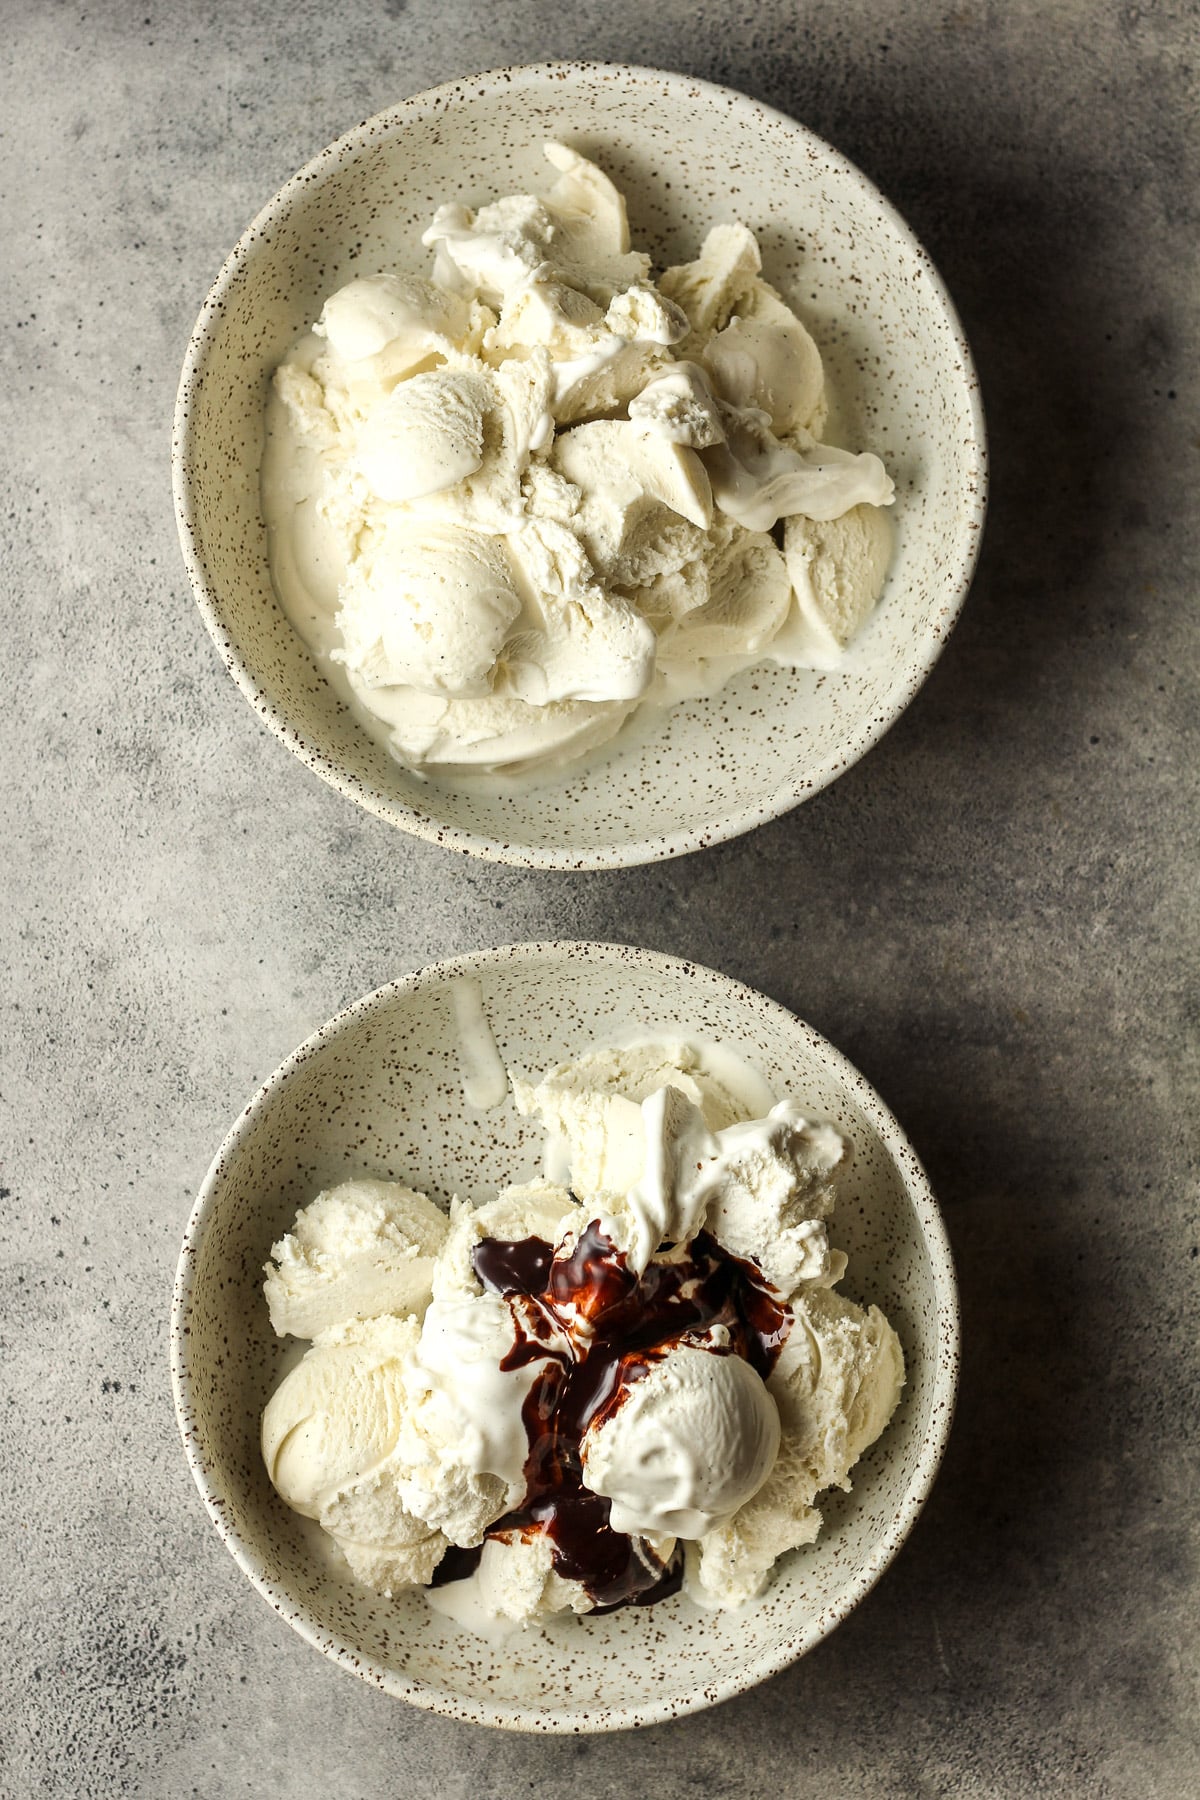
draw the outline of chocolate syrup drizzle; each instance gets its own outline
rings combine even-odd
[[[717,1354],[741,1354],[765,1380],[791,1327],[791,1312],[753,1263],[731,1255],[709,1234],[701,1231],[677,1257],[651,1263],[640,1278],[597,1221],[590,1223],[568,1253],[556,1259],[553,1246],[536,1236],[514,1242],[486,1238],[474,1249],[474,1270],[485,1287],[508,1300],[516,1340],[501,1364],[506,1370],[542,1362],[522,1410],[530,1450],[524,1466],[526,1489],[522,1504],[489,1527],[488,1537],[543,1533],[550,1539],[556,1572],[581,1583],[599,1613],[629,1604],[648,1605],[678,1590],[682,1579],[681,1557],[664,1565],[645,1541],[614,1530],[608,1520],[612,1504],[583,1485],[580,1445],[587,1428],[616,1412],[633,1383],[677,1344],[694,1344]],[[482,1552],[449,1550],[433,1577],[436,1586],[473,1573]]]

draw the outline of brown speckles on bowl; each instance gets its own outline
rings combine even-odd
[[[502,70],[419,95],[362,125],[322,153],[272,200],[232,252],[201,313],[185,360],[173,444],[176,504],[185,558],[198,602],[227,667],[268,725],[310,768],[371,811],[431,841],[503,862],[566,870],[622,866],[678,855],[735,836],[805,800],[861,756],[910,702],[936,659],[965,596],[977,555],[986,484],[983,419],[971,357],[950,301],[928,257],[890,205],[850,163],[802,126],[742,95],[679,75],[614,65],[564,63]],[[562,137],[598,159],[628,194],[634,238],[662,263],[693,254],[710,225],[738,215],[761,235],[767,275],[795,301],[821,346],[840,409],[844,441],[879,453],[897,480],[897,550],[883,603],[836,677],[763,666],[743,674],[716,698],[679,706],[596,768],[516,796],[426,786],[389,758],[337,701],[273,599],[258,499],[263,407],[269,373],[332,289],[359,271],[426,264],[418,234],[439,202],[456,195],[474,203],[545,182],[541,141]],[[456,130],[444,136],[440,122],[452,107]]]
[[[434,966],[367,997],[322,1028],[267,1082],[228,1135],[198,1197],[180,1257],[172,1319],[172,1373],[180,1427],[195,1478],[219,1533],[251,1581],[297,1631],[344,1667],[388,1692],[458,1717],[516,1729],[579,1732],[644,1724],[695,1710],[748,1688],[818,1643],[871,1587],[912,1526],[933,1480],[948,1430],[957,1377],[958,1323],[954,1278],[943,1226],[919,1164],[892,1116],[854,1068],[817,1033],[770,1000],[704,967],[625,946],[570,943],[511,946]],[[796,1094],[850,1135],[856,1158],[834,1237],[851,1255],[845,1291],[883,1307],[901,1335],[910,1379],[895,1420],[855,1470],[853,1492],[831,1496],[820,1541],[786,1559],[761,1600],[737,1615],[703,1612],[682,1599],[526,1635],[499,1651],[430,1614],[419,1594],[388,1602],[357,1585],[323,1550],[319,1534],[275,1499],[258,1455],[259,1418],[286,1352],[270,1331],[260,1275],[270,1245],[322,1184],[360,1173],[405,1179],[447,1204],[453,1192],[477,1199],[537,1169],[541,1141],[509,1104],[481,1115],[463,1101],[449,981],[475,974],[504,1060],[530,1072],[630,1031],[668,1030],[729,1045],[757,1067],[776,1091]]]

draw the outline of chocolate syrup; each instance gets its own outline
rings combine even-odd
[[[435,1569],[429,1584],[432,1588],[470,1577],[476,1571],[482,1557],[483,1549],[482,1544],[468,1549],[451,1544],[445,1551]]]
[[[754,1264],[731,1255],[709,1233],[699,1232],[680,1257],[651,1263],[640,1278],[597,1222],[592,1222],[568,1254],[556,1259],[552,1245],[534,1236],[514,1243],[485,1238],[474,1250],[474,1270],[485,1287],[507,1298],[516,1338],[501,1367],[514,1368],[542,1362],[522,1410],[530,1450],[525,1463],[526,1493],[520,1506],[491,1525],[488,1536],[545,1534],[551,1541],[556,1572],[582,1584],[598,1611],[654,1602],[678,1590],[683,1575],[680,1557],[665,1566],[645,1542],[611,1528],[611,1501],[592,1493],[582,1482],[581,1442],[588,1427],[614,1414],[634,1382],[676,1345],[693,1343],[716,1354],[741,1354],[765,1380],[790,1329],[791,1313]],[[474,1568],[456,1564],[439,1575],[444,1582],[461,1578]],[[724,1328],[717,1343],[710,1337],[716,1327]]]

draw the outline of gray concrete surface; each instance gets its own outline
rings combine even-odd
[[[540,1797],[1145,1795],[1180,1800],[1200,1792],[1197,1716],[1197,930],[1198,24],[1195,6],[826,0],[760,5],[313,0],[5,0],[0,57],[0,534],[5,610],[2,1130],[4,1650],[0,1663],[0,1791],[7,1795]],[[917,704],[863,764],[798,812],[738,843],[664,867],[581,879],[503,872],[401,838],[318,783],[264,730],[221,670],[187,590],[170,507],[167,438],[177,373],[191,321],[224,254],[258,205],[321,144],[398,97],[475,68],[584,54],[682,67],[775,102],[836,142],[881,183],[929,245],[960,305],[980,361],[995,453],[994,502],[981,573],[951,646]],[[891,1101],[929,1165],[959,1257],[965,1304],[966,1372],[952,1448],[933,1500],[902,1558],[862,1608],[815,1654],[751,1695],[677,1726],[579,1743],[503,1737],[415,1712],[347,1679],[294,1636],[250,1590],[204,1517],[176,1437],[165,1364],[170,1281],[189,1204],[221,1133],[262,1076],[340,1003],[429,958],[487,943],[554,934],[623,938],[683,953],[738,975],[797,1009],[845,1049]]]

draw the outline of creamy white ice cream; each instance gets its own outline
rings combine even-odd
[[[292,1231],[274,1245],[263,1288],[275,1332],[311,1340],[349,1321],[389,1314],[400,1318],[423,1313],[430,1297],[434,1260],[447,1234],[447,1219],[429,1199],[400,1184],[360,1178],[325,1191],[299,1213]]]
[[[316,1343],[274,1392],[262,1418],[262,1454],[272,1483],[289,1507],[320,1522],[341,1548],[358,1577],[385,1592],[428,1582],[449,1544],[445,1536],[406,1508],[396,1480],[396,1450],[407,1404],[403,1366],[421,1336],[416,1322],[384,1317],[344,1326]]]
[[[555,769],[609,741],[633,710],[715,690],[738,669],[762,658],[834,668],[883,591],[891,541],[876,519],[893,486],[878,457],[820,442],[828,407],[820,352],[802,322],[763,277],[756,238],[741,224],[714,227],[696,259],[651,278],[649,257],[631,248],[624,199],[602,171],[566,145],[544,147],[557,176],[543,196],[506,196],[476,210],[456,202],[440,207],[422,241],[433,257],[429,277],[383,272],[357,277],[329,297],[315,326],[277,369],[269,407],[262,493],[275,583],[285,609],[362,721],[405,763],[429,771]]]
[[[745,1103],[734,1089],[741,1074],[713,1068],[711,1056],[684,1042],[662,1040],[594,1051],[549,1071],[536,1083],[516,1077],[513,1081],[514,1100],[521,1114],[538,1117],[547,1134],[545,1156],[547,1177],[561,1183],[570,1180],[573,1191],[585,1206],[611,1207],[640,1180],[644,1169],[644,1129],[641,1104],[668,1086],[698,1107],[709,1130],[714,1132],[746,1116]]]
[[[685,1592],[701,1606],[738,1607],[761,1591],[779,1557],[817,1538],[823,1521],[815,1499],[830,1487],[849,1488],[853,1465],[883,1430],[896,1407],[904,1380],[904,1359],[897,1335],[877,1307],[863,1310],[834,1291],[817,1287],[793,1299],[793,1329],[767,1385],[780,1413],[780,1452],[766,1481],[732,1519],[718,1524],[685,1550]]]
[[[273,1250],[265,1285],[275,1329],[315,1340],[272,1395],[261,1424],[264,1462],[281,1499],[328,1531],[356,1577],[385,1594],[425,1586],[434,1608],[487,1633],[682,1587],[701,1606],[738,1607],[762,1590],[779,1555],[817,1536],[821,1491],[848,1484],[853,1465],[889,1422],[904,1380],[903,1352],[885,1317],[834,1292],[846,1260],[827,1240],[847,1143],[790,1099],[764,1108],[762,1084],[712,1048],[662,1041],[594,1051],[533,1081],[513,1080],[516,1103],[547,1130],[547,1175],[474,1207],[455,1200],[448,1220],[424,1197],[390,1182],[356,1181],[320,1194]]]
[[[610,1517],[613,1529],[635,1534],[667,1533],[687,1539],[699,1538],[736,1514],[759,1490],[775,1463],[781,1437],[777,1407],[759,1375],[743,1358],[684,1345],[654,1364],[633,1384],[621,1408],[584,1434],[582,1456],[585,1483],[612,1502]]]
[[[785,560],[793,591],[796,641],[813,667],[837,668],[844,651],[862,625],[872,605],[870,596],[881,591],[893,548],[890,521],[878,507],[859,504],[832,521],[820,521],[800,516],[788,517],[784,531]]]

